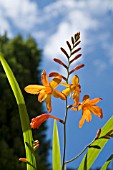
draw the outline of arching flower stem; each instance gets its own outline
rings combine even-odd
[[[68,98],[66,97],[65,107],[66,113],[65,111],[64,122],[64,143],[63,147],[64,145],[63,151],[63,155],[62,166],[62,170],[66,169],[65,168],[65,162],[66,148],[66,127],[68,112],[68,106],[67,108],[68,104]],[[70,54],[68,60],[67,73],[66,83],[68,84],[70,73],[69,75],[70,70],[69,72],[70,64],[70,58],[72,54],[72,52],[74,48],[74,43],[72,49],[70,49]]]

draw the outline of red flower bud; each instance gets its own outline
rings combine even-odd
[[[62,48],[60,48],[62,52],[66,55],[67,58],[69,58],[69,56],[65,49],[61,47]]]
[[[67,66],[60,60],[56,58],[52,59],[59,64],[63,66],[67,69]]]
[[[45,121],[49,118],[52,118],[57,120],[62,123],[64,123],[64,121],[52,115],[46,113],[41,115],[40,115],[35,118],[32,119],[30,124],[31,128],[35,129],[36,128],[37,128]]]
[[[67,80],[66,77],[65,78],[62,74],[61,76],[58,72],[51,72],[49,75],[49,77],[55,77],[60,75],[65,81]]]
[[[69,42],[70,41],[66,41],[67,44],[70,51],[71,51],[71,46]]]
[[[84,64],[79,64],[81,65],[76,66],[74,69],[69,72],[69,74],[71,74],[75,71],[80,69],[80,68],[84,67]]]
[[[19,158],[19,162],[20,161],[27,163],[27,159],[25,158]]]
[[[78,59],[80,57],[81,57],[82,54],[79,54],[73,58],[70,62],[70,64],[74,61]]]
[[[78,48],[72,52],[71,55],[75,54],[76,53],[82,49],[80,48]]]

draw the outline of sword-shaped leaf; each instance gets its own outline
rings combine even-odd
[[[54,120],[53,132],[52,147],[52,161],[53,165],[51,166],[53,166],[53,170],[61,170],[61,165],[60,150],[59,138],[57,124],[56,120]]]
[[[96,145],[100,147],[101,149],[89,148],[87,154],[87,168],[90,169],[92,165],[100,153],[101,151],[104,147],[106,143],[107,143],[109,139],[103,138],[103,136],[105,136],[109,131],[113,130],[113,115],[107,122],[101,130],[101,133],[99,137],[101,139],[96,140],[93,144],[94,145]],[[84,169],[84,165],[86,164],[85,159],[85,155],[78,169],[79,170]]]
[[[24,141],[26,153],[27,166],[27,170],[36,170],[36,162],[33,149],[33,141],[32,132],[30,126],[29,118],[27,112],[26,106],[24,100],[24,98],[18,84],[14,75],[11,69],[8,64],[4,58],[2,54],[0,54],[0,60],[7,77],[8,80],[13,92],[16,99],[16,101],[18,106],[21,122],[21,123],[23,134]]]

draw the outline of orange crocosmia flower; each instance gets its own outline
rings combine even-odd
[[[74,102],[74,106],[78,105],[79,103],[80,94],[81,90],[80,91],[79,77],[76,75],[74,75],[72,79],[72,84],[61,83],[61,85],[68,87],[67,88],[61,92],[67,96],[71,93],[73,94],[71,95],[75,103]]]
[[[43,70],[42,75],[42,84],[44,85],[27,85],[29,86],[25,87],[25,90],[27,93],[36,94],[38,95],[38,101],[41,102],[45,100],[46,101],[46,105],[48,112],[51,112],[52,111],[51,102],[51,95],[52,95],[57,98],[61,98],[59,99],[65,100],[66,98],[66,96],[61,92],[57,90],[54,89],[59,85],[60,81],[61,83],[62,77],[60,75],[56,76],[51,82],[48,81],[48,77],[46,76],[46,72],[47,71]]]
[[[37,128],[45,121],[49,118],[51,118],[55,119],[60,122],[63,123],[64,123],[64,121],[52,115],[46,113],[41,115],[40,115],[35,118],[32,119],[30,124],[31,128],[35,129],[36,128]]]
[[[78,107],[74,108],[74,107],[70,109],[74,110],[78,111],[78,110],[82,109],[82,117],[80,121],[79,122],[79,127],[80,129],[83,125],[86,119],[87,122],[90,122],[92,120],[92,116],[91,113],[92,113],[97,116],[101,118],[103,117],[102,109],[98,106],[95,105],[101,100],[103,99],[101,98],[95,98],[91,100],[90,99],[89,95],[85,95],[83,98],[83,102],[81,104],[80,103]]]

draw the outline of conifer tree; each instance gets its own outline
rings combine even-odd
[[[27,109],[30,119],[44,112],[44,109],[42,103],[40,103],[36,100],[37,96],[33,96],[28,94],[24,92],[24,87],[29,84],[31,83],[36,84],[40,84],[40,74],[41,70],[39,68],[41,60],[41,51],[38,47],[37,44],[34,39],[30,36],[26,39],[28,40],[23,40],[22,36],[20,35],[19,35],[12,39],[8,39],[7,34],[2,35],[4,36],[0,36],[0,49],[11,68],[18,82],[24,96],[27,107]],[[24,147],[21,127],[19,114],[17,105],[13,94],[1,65],[0,66],[0,169],[9,170],[25,170],[25,166],[24,163],[19,162],[18,159],[20,157],[25,157],[25,152]],[[39,131],[38,132],[34,130],[33,132],[34,140],[38,139],[41,145],[40,146],[36,152],[37,164],[37,169],[40,170],[48,170],[49,168],[48,160],[47,159],[50,142],[46,140],[46,133],[47,127],[45,123],[43,123],[40,127]]]

